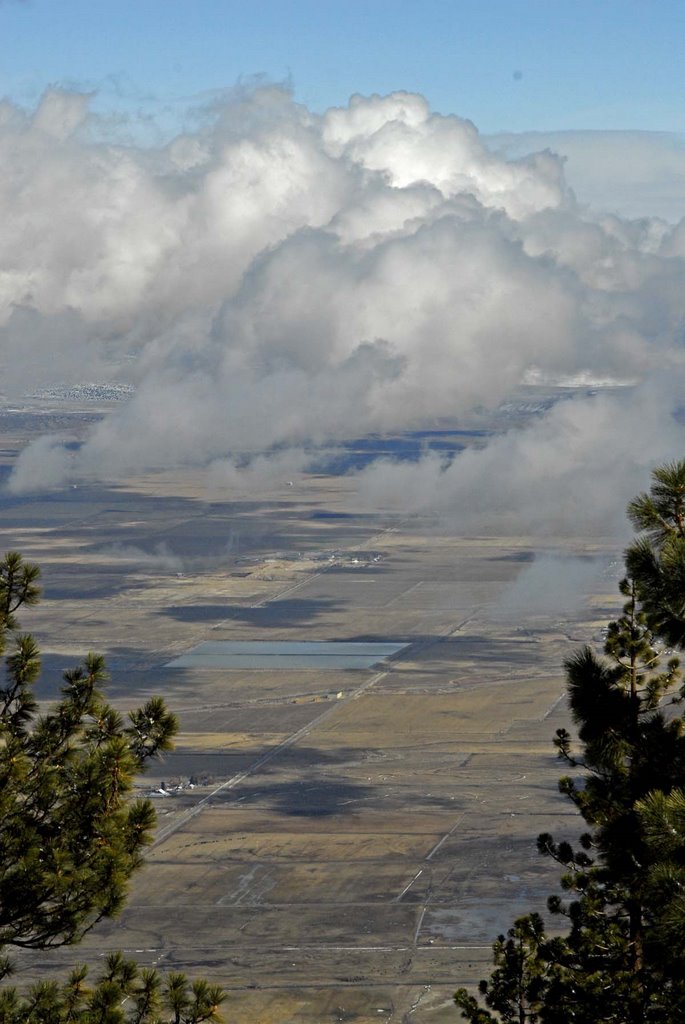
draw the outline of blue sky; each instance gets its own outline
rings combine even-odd
[[[685,131],[685,71],[681,51],[685,28],[685,2],[676,0],[395,0],[117,0],[0,0],[0,93],[31,107],[48,83],[96,91],[99,110],[150,111],[162,106],[175,113],[200,95],[234,86],[238,80],[261,74],[274,81],[290,80],[297,99],[315,110],[346,103],[351,93],[386,93],[399,88],[423,93],[437,111],[470,117],[483,132],[568,129],[638,129]]]

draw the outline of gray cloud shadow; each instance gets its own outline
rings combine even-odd
[[[271,602],[263,606],[255,607],[217,604],[173,606],[159,613],[181,622],[214,622],[228,619],[249,624],[261,628],[285,628],[299,626],[312,622],[321,615],[328,612],[339,610],[343,606],[338,602],[327,599],[299,599],[295,598]]]

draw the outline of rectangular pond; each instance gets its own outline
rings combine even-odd
[[[339,641],[207,641],[199,644],[180,657],[169,662],[167,668],[262,669],[280,670],[300,669],[368,669],[407,648],[407,643]]]

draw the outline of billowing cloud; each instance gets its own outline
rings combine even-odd
[[[628,130],[598,131],[567,130],[552,132],[503,133],[488,137],[487,142],[496,153],[510,157],[520,156],[542,149],[550,149],[564,158],[566,174],[569,182],[583,202],[599,210],[633,218],[658,217],[676,223],[683,217],[683,185],[685,178],[685,136],[677,133]]]
[[[360,495],[368,506],[420,512],[436,511],[460,533],[475,535],[500,534],[540,536],[581,536],[624,537],[627,527],[623,511],[628,500],[647,483],[650,468],[662,461],[682,457],[685,433],[679,411],[685,375],[682,370],[666,378],[658,376],[637,386],[561,401],[541,417],[491,439],[483,448],[466,448],[449,462],[432,453],[417,463],[378,462],[359,474]]]
[[[87,96],[52,90],[30,114],[6,102],[0,109],[0,335],[3,393],[14,400],[38,385],[99,380],[132,385],[132,395],[98,423],[77,450],[66,450],[57,438],[41,438],[20,456],[8,486],[16,492],[186,463],[207,466],[208,487],[258,488],[305,465],[313,447],[373,432],[395,432],[444,423],[482,421],[525,381],[630,381],[631,389],[563,403],[542,418],[460,455],[447,467],[430,457],[416,466],[372,466],[359,480],[366,501],[384,502],[406,487],[425,498],[422,507],[459,510],[465,522],[486,521],[494,509],[505,524],[529,508],[531,526],[554,514],[557,525],[599,527],[624,492],[574,499],[598,473],[614,481],[623,459],[627,481],[678,447],[682,435],[672,383],[681,373],[685,313],[685,228],[656,218],[633,221],[590,211],[565,183],[563,160],[548,150],[507,158],[487,147],[470,121],[431,112],[422,96],[353,97],[348,106],[315,116],[280,89],[267,87],[226,100],[202,126],[155,150],[106,144],[90,130]],[[637,408],[641,418],[638,443],[627,442]]]

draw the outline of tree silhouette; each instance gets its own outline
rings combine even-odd
[[[5,655],[6,679],[0,693],[0,979],[12,974],[10,948],[46,949],[77,942],[100,920],[115,915],[124,904],[130,875],[141,866],[144,848],[151,842],[155,816],[151,801],[131,799],[134,778],[152,757],[171,748],[179,723],[156,696],[128,715],[128,722],[105,700],[102,690],[107,675],[102,657],[88,653],[81,666],[66,672],[59,702],[42,716],[32,690],[40,672],[40,653],[31,635],[17,633],[17,610],[39,601],[38,567],[25,563],[17,552],[9,552],[0,563],[0,655]],[[125,1024],[196,1024],[217,1019],[223,995],[219,988],[172,973],[165,979],[114,953],[92,988],[86,984],[86,968],[76,969],[65,982],[46,982],[35,986],[23,997],[10,987],[0,988],[0,1024]]]

